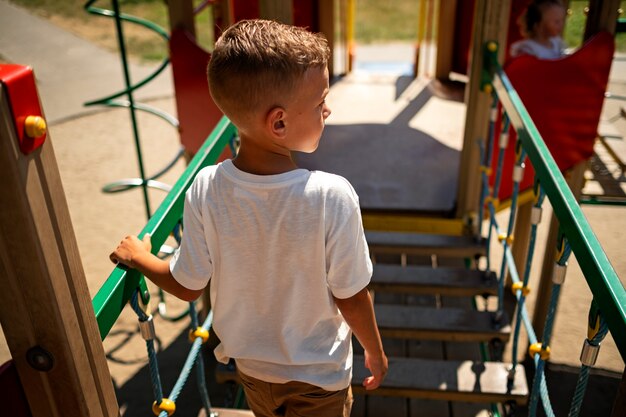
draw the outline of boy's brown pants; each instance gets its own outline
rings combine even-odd
[[[349,417],[353,401],[351,387],[338,391],[327,391],[319,387],[305,383],[293,381],[286,383],[270,383],[253,378],[238,371],[239,376],[243,386],[248,404],[256,417]]]

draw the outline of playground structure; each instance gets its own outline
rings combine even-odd
[[[493,85],[498,96],[503,101],[512,125],[520,130],[521,144],[528,154],[537,171],[540,183],[551,202],[557,209],[557,215],[577,257],[588,256],[588,269],[585,274],[590,279],[590,285],[613,334],[624,358],[624,341],[617,336],[624,335],[624,307],[623,288],[619,287],[619,282],[598,245],[592,238],[590,243],[586,238],[593,235],[583,219],[575,209],[570,210],[576,203],[567,190],[558,171],[554,166],[540,140],[532,122],[514,99],[509,99],[512,91],[503,72],[498,68],[492,55],[487,54],[487,58],[483,58],[482,54],[476,53],[471,65],[480,65],[469,70],[470,78],[488,74],[495,77],[494,81],[490,81],[485,85]],[[411,234],[396,234],[382,233],[381,216],[371,212],[366,220],[374,226],[369,229],[376,230],[368,233],[369,242],[373,253],[380,259],[387,253],[402,253],[406,256],[437,253],[441,257],[449,256],[473,259],[477,255],[484,255],[484,244],[474,238],[470,233],[464,243],[456,239],[434,239],[421,237]],[[196,157],[178,184],[174,186],[170,196],[151,218],[142,233],[152,234],[153,247],[159,248],[181,217],[180,197],[200,166],[214,162],[234,135],[232,127],[224,120],[219,128],[213,131],[203,148],[198,148]],[[430,398],[483,400],[500,403],[512,399],[521,403],[525,402],[523,372],[515,373],[514,387],[522,388],[521,394],[512,390],[507,392],[506,385],[507,373],[502,371],[506,369],[494,362],[486,365],[486,371],[481,375],[479,384],[484,391],[477,393],[474,386],[452,388],[447,392],[419,386],[384,387],[381,391],[384,395],[423,396]],[[101,336],[104,337],[115,320],[115,314],[119,314],[120,307],[130,300],[136,286],[141,284],[141,278],[117,268],[94,300],[95,309]],[[398,329],[393,317],[401,309],[395,309],[386,325],[380,325],[389,337],[446,338],[450,339],[462,337],[470,337],[464,340],[482,340],[483,336],[478,336],[470,331],[465,331],[465,336],[461,336],[465,330],[458,329],[450,335],[445,335],[443,331],[430,329]],[[477,33],[482,34],[482,39],[474,39],[474,49],[481,49],[500,32],[493,16],[499,16],[505,6],[493,2],[478,2],[476,21],[481,22],[491,22],[491,26],[484,24]],[[467,219],[483,218],[483,215],[467,215],[481,209],[484,205],[478,200],[485,197],[487,193],[483,191],[486,183],[485,177],[488,167],[481,169],[476,166],[463,172],[475,173],[478,181],[476,195],[465,195],[466,200],[477,199],[477,204],[470,210],[466,210],[456,219],[449,221],[455,224],[462,224],[462,230],[456,234],[467,234],[473,228],[477,229],[477,225],[468,223]],[[468,99],[468,122],[471,120],[469,110],[473,107],[472,111],[487,114],[492,104],[489,95],[484,93],[484,85],[479,82],[474,82],[470,79],[469,89],[474,89],[475,98],[487,106],[478,110],[478,104]],[[519,277],[524,275],[521,268],[516,280],[513,272],[515,264],[510,262],[513,256],[510,251],[511,233],[510,229],[502,239],[513,280],[522,282],[515,294],[522,302],[526,291],[526,284]],[[410,369],[416,374],[430,368],[419,361],[397,359],[396,368]],[[479,290],[497,293],[499,301],[503,301],[502,293],[506,272],[501,271],[498,280],[499,286],[488,286],[483,282]],[[550,335],[549,330],[540,340],[544,340],[544,346],[537,349],[533,355],[537,361],[539,370],[544,358]],[[498,199],[493,196],[485,203],[490,214],[490,219],[494,219]],[[554,269],[561,271],[569,250],[564,250]],[[374,282],[374,290],[384,293],[386,284],[389,291],[389,283],[381,282]],[[505,382],[490,393],[486,388],[498,378]],[[506,326],[499,326],[500,340],[508,340]],[[538,387],[531,399],[536,404],[541,387],[541,378],[537,378]],[[427,291],[417,285],[405,283],[405,287],[411,287],[411,291]],[[591,347],[588,351],[593,352],[598,340],[592,337],[588,341]],[[449,365],[451,369],[461,369],[468,364],[457,363]],[[442,286],[436,289],[441,294],[451,293],[450,289]],[[414,220],[412,231],[418,231],[421,226],[419,220]],[[466,138],[465,154],[467,147],[471,153],[479,153],[474,145],[468,147]],[[518,247],[522,233],[516,233],[514,248]],[[377,311],[380,321],[384,316],[385,308],[381,307]],[[492,368],[501,375],[490,380]],[[384,268],[382,262],[377,277],[383,277]],[[473,292],[464,285],[462,289],[466,295]],[[501,312],[504,306],[499,302],[499,307],[494,316]],[[402,383],[415,383],[409,376]],[[363,370],[357,367],[354,374],[358,376]],[[459,192],[466,192],[464,186],[459,185]],[[568,244],[559,242],[559,247],[566,248]],[[616,413],[620,413],[620,405],[616,403]],[[516,211],[512,210],[511,218],[515,219]],[[498,232],[500,228],[496,223],[493,227]],[[99,394],[100,399],[111,393]],[[84,337],[92,341],[93,334]],[[480,124],[475,120],[487,120],[473,118],[475,124]],[[106,381],[104,387],[99,389],[106,392]],[[488,338],[492,337],[494,332],[490,332]],[[395,275],[394,267],[389,267]],[[96,348],[95,356],[100,355]],[[485,271],[476,272],[490,272],[488,267]],[[568,213],[559,217],[559,213]],[[532,234],[529,229],[529,241]],[[98,415],[86,413],[82,415]],[[472,127],[478,131],[478,126]],[[465,285],[470,280],[466,278]],[[517,318],[523,318],[518,313]],[[359,359],[354,361],[359,365]],[[457,204],[463,200],[459,198]],[[485,124],[481,129],[487,128]],[[587,361],[586,366],[592,362]],[[512,207],[517,207],[513,202]],[[446,219],[442,220],[447,224]]]

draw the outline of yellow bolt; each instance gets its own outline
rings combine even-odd
[[[496,43],[492,41],[487,44],[487,49],[491,52],[496,52],[497,50],[497,45]]]
[[[537,343],[531,344],[529,348],[529,353],[532,358],[535,354],[539,354],[541,359],[545,361],[549,359],[550,355],[550,348],[549,346],[544,349],[541,343]]]
[[[189,332],[189,341],[194,342],[197,337],[201,337],[204,344],[208,340],[209,336],[209,332],[208,330],[201,327],[199,327],[195,329],[191,329]]]
[[[527,296],[530,292],[530,288],[526,286],[524,286],[522,282],[515,282],[517,283],[513,283],[511,289],[514,295],[518,290],[522,290],[521,291],[524,296]]]
[[[493,88],[491,84],[485,84],[483,88],[483,92],[488,93],[486,94],[491,94],[493,90]]]
[[[480,171],[485,173],[488,176],[490,176],[492,172],[492,171],[491,167],[482,165],[480,167]]]
[[[176,409],[176,406],[174,402],[166,398],[163,398],[160,404],[159,404],[155,401],[152,406],[152,410],[155,415],[157,416],[163,411],[167,412],[168,416],[173,415]]]
[[[28,116],[25,120],[25,132],[28,137],[33,138],[37,138],[42,136],[46,133],[47,125],[45,121],[42,117],[38,116]]]

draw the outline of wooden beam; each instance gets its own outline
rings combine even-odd
[[[612,34],[615,34],[618,19],[621,0],[589,0],[589,11],[587,18],[584,35],[584,40],[587,40],[595,34],[601,31],[607,31]]]
[[[532,324],[538,338],[542,337],[546,318],[548,313],[550,300],[552,289],[552,276],[556,260],[555,259],[556,248],[559,228],[558,220],[554,214],[552,214],[549,227],[548,235],[546,240],[543,261],[537,291],[537,296],[533,313]],[[584,181],[584,172],[586,168],[586,162],[581,162],[565,174],[566,180],[576,200],[579,201],[582,193],[582,188]]]
[[[482,256],[486,254],[486,249],[484,241],[476,239],[472,237],[462,237],[428,234],[423,234],[392,232],[382,232],[366,231],[365,234],[370,250],[375,253],[385,253],[415,255],[436,255],[444,257],[473,258],[476,256]]]
[[[293,0],[260,0],[260,18],[277,21],[285,24],[292,25],[293,23]]]
[[[433,268],[429,266],[404,266],[393,264],[374,264],[373,273],[369,288],[374,291],[399,293],[419,295],[428,294],[436,294],[452,296],[469,297],[476,295],[497,295],[497,278],[494,272],[489,271],[471,270],[463,268],[442,267],[438,268]]]
[[[510,339],[511,327],[506,317],[499,326],[494,325],[495,312],[470,310],[463,308],[439,308],[386,304],[377,304],[375,308],[377,322],[382,337],[405,339],[450,341],[459,342],[488,342],[494,339],[498,339],[506,342]]]
[[[457,0],[449,0],[439,2],[439,18],[437,28],[437,51],[435,75],[436,79],[445,80],[449,79],[449,75],[452,68],[452,64],[454,48],[456,11],[457,7]]]
[[[192,0],[168,0],[166,3],[168,8],[169,18],[170,32],[177,28],[183,28],[195,38],[196,34],[195,27],[195,20],[193,2]]]
[[[335,35],[335,0],[319,0],[318,4],[319,22],[319,30],[326,38],[331,52],[331,56],[328,63],[328,68],[331,80],[335,74],[334,57],[334,52],[336,40]]]
[[[466,89],[466,97],[465,102],[467,106],[464,140],[459,171],[456,218],[462,218],[469,214],[478,212],[481,176],[479,171],[480,159],[478,143],[485,142],[487,136],[489,115],[491,104],[491,96],[481,90],[481,75],[483,64],[483,46],[486,41],[496,41],[501,45],[505,45],[508,28],[511,0],[477,0],[474,15],[474,25],[469,74],[469,83]],[[499,62],[503,62],[505,49],[501,47],[498,54]]]
[[[0,294],[0,319],[10,352],[16,365],[33,417],[74,415],[84,417],[117,417],[119,411],[84,274],[49,134],[42,147],[27,156],[20,153],[5,86],[0,83],[0,176],[2,183],[0,197],[0,275],[3,279]]]
[[[522,280],[524,275],[526,265],[526,261],[528,253],[528,247],[530,239],[531,223],[531,217],[532,209],[534,205],[534,201],[531,200],[518,205],[513,234],[514,238],[511,250],[513,255],[520,280]],[[507,273],[506,285],[509,289],[511,285],[510,274]]]

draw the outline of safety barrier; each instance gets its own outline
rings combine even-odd
[[[570,417],[578,416],[586,386],[590,368],[595,364],[601,341],[609,330],[612,334],[622,358],[626,360],[626,292],[537,129],[503,69],[497,61],[498,44],[489,41],[484,47],[484,62],[483,91],[492,93],[493,99],[488,142],[481,145],[482,167],[482,182],[479,218],[482,218],[485,205],[489,213],[489,229],[487,233],[487,248],[495,233],[503,248],[502,265],[499,274],[498,311],[502,314],[505,282],[508,272],[513,282],[512,289],[518,301],[513,343],[513,364],[516,360],[521,326],[525,327],[530,343],[529,353],[534,361],[536,369],[529,406],[529,416],[535,416],[540,401],[547,416],[554,416],[544,375],[545,363],[550,358],[550,341],[560,291],[565,279],[567,260],[571,252],[575,254],[593,296],[593,301],[590,307],[588,336],[583,345],[581,356],[581,370],[569,413]],[[560,230],[552,278],[552,290],[549,308],[543,332],[539,340],[528,317],[525,305],[525,299],[529,291],[528,283],[535,245],[537,228],[541,218],[541,206],[546,196],[549,200],[560,226]],[[534,203],[531,216],[531,230],[523,277],[520,279],[511,250],[520,184],[523,178],[526,157],[530,160],[535,171],[534,188]],[[498,203],[498,194],[502,172],[502,160],[505,150],[509,145],[509,124],[517,131],[517,140],[515,144],[516,160],[513,172],[513,193],[507,228],[503,232],[495,216]],[[492,153],[498,115],[498,104],[502,105],[503,113],[498,146],[494,187],[489,187]]]

